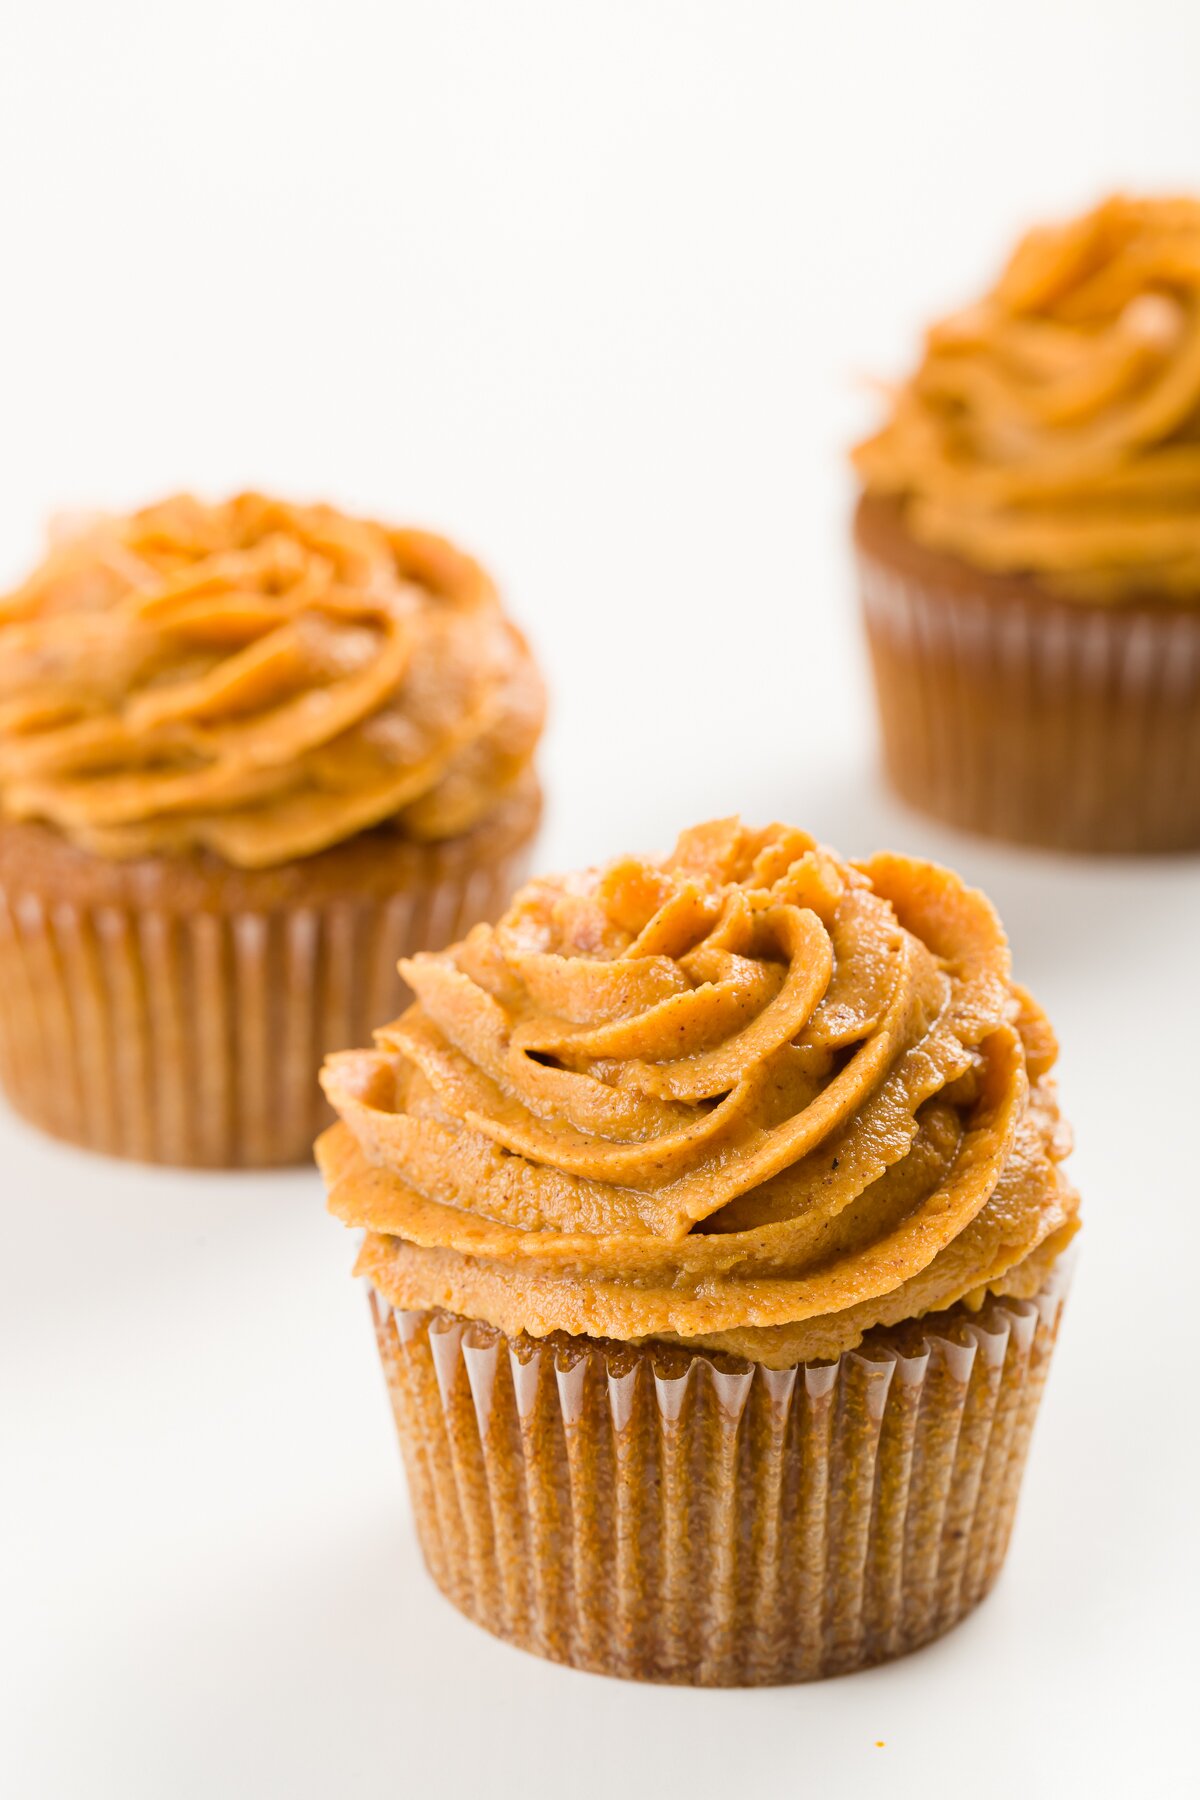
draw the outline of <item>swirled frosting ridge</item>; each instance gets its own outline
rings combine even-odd
[[[1043,1014],[1011,979],[1006,938],[988,901],[939,867],[888,854],[851,866],[799,831],[720,820],[687,832],[663,861],[628,858],[577,876],[527,885],[498,925],[477,927],[461,944],[403,965],[417,1004],[377,1034],[376,1048],[331,1057],[322,1079],[341,1120],[318,1145],[333,1212],[367,1231],[359,1267],[399,1306],[449,1308],[506,1330],[676,1340],[739,1352],[778,1366],[850,1348],[870,1326],[916,1316],[988,1290],[1031,1292],[1075,1228],[1076,1197],[1057,1166],[1067,1147],[1049,1075],[1057,1048]]]
[[[866,491],[899,498],[908,532],[927,547],[949,552],[985,571],[1032,574],[1065,596],[1102,602],[1147,597],[1185,603],[1200,600],[1200,200],[1133,199],[1117,196],[1067,224],[1034,230],[1020,243],[997,284],[979,302],[931,327],[919,367],[892,395],[890,419],[854,455]]]
[[[22,588],[0,600],[0,813],[49,823],[90,851],[112,858],[204,848],[235,865],[257,868],[307,856],[385,821],[415,841],[437,840],[469,830],[526,773],[541,726],[544,694],[524,639],[504,617],[491,581],[477,564],[440,537],[351,518],[325,506],[292,506],[253,493],[213,506],[180,496],[132,515],[85,520],[65,535]]]

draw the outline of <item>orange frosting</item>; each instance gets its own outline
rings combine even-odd
[[[234,865],[259,868],[310,855],[386,821],[413,840],[445,839],[477,824],[527,770],[542,723],[543,693],[528,648],[502,613],[492,582],[475,562],[436,536],[246,494],[216,506],[179,496],[130,516],[91,519],[61,540],[22,588],[0,600],[0,813],[48,822],[88,850],[111,858],[206,848]]]
[[[1076,1197],[1057,1166],[1067,1147],[1049,1075],[1057,1047],[1042,1013],[1011,980],[1007,941],[988,901],[944,869],[888,854],[851,866],[801,832],[777,826],[754,832],[729,819],[687,831],[666,860],[622,859],[599,871],[527,885],[497,926],[478,926],[460,945],[401,965],[418,1003],[377,1034],[377,1048],[330,1057],[322,1081],[341,1119],[317,1147],[335,1214],[368,1230],[359,1267],[395,1305],[450,1308],[506,1331],[665,1339],[729,1350],[778,1366],[852,1347],[867,1329],[998,1291],[1031,1293],[1075,1228]]]
[[[894,394],[891,419],[854,454],[866,490],[900,498],[912,537],[989,572],[1030,573],[1067,596],[1106,601],[1151,597],[1186,603],[1200,601],[1200,202],[1189,199],[1133,200],[1117,196],[1068,224],[1034,230],[1021,242],[996,286],[977,304],[932,327],[917,372]]]

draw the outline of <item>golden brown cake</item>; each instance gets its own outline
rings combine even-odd
[[[1117,198],[1064,225],[1035,230],[1019,245],[998,283],[980,302],[931,328],[919,367],[893,395],[887,423],[854,453],[863,491],[854,526],[861,588],[890,779],[905,798],[955,825],[1018,841],[1081,851],[1176,851],[1200,848],[1200,201]]]
[[[317,1146],[334,1214],[366,1233],[361,1253],[425,1556],[435,1580],[462,1611],[527,1649],[604,1673],[702,1684],[777,1683],[845,1671],[910,1650],[951,1626],[990,1589],[1004,1557],[1026,1448],[1059,1318],[1064,1252],[1076,1229],[1077,1198],[1059,1167],[1067,1146],[1050,1075],[1057,1048],[1042,1012],[1011,979],[1007,942],[989,902],[944,869],[890,854],[849,865],[799,831],[722,820],[687,831],[665,860],[632,859],[523,888],[499,923],[404,968],[417,1002],[367,1049],[330,1058],[322,1080],[341,1120]]]
[[[492,583],[476,562],[435,536],[248,494],[214,506],[179,496],[130,516],[76,520],[21,589],[0,600],[0,1077],[17,1109],[45,1129],[93,1148],[159,1162],[217,1166],[302,1162],[326,1116],[316,1074],[325,1053],[360,1041],[381,1014],[403,1003],[397,958],[447,941],[500,910],[518,878],[541,811],[532,758],[544,714],[541,684],[525,642],[503,615]]]

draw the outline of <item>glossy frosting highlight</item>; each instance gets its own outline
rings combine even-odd
[[[906,527],[917,541],[987,571],[1032,574],[1065,596],[1108,603],[1149,597],[1179,603],[1200,602],[1200,200],[1115,198],[1065,225],[1035,229],[1020,243],[998,283],[975,305],[940,322],[929,331],[921,364],[895,393],[888,423],[854,453],[866,491],[902,500]]]
[[[493,584],[477,564],[438,536],[348,517],[326,506],[292,506],[253,493],[212,506],[182,495],[127,517],[104,516],[75,523],[22,588],[0,600],[0,811],[9,818],[45,821],[94,854],[116,858],[204,849],[241,868],[269,866],[310,855],[385,821],[413,841],[432,841],[466,832],[487,815],[528,769],[544,715],[542,687],[525,642],[503,615]]]
[[[447,1308],[512,1332],[669,1340],[730,1350],[778,1366],[849,1349],[869,1330],[987,1292],[1032,1293],[1075,1228],[1076,1198],[1057,1166],[1067,1147],[1049,1076],[1056,1046],[1042,1013],[1012,981],[1006,940],[989,902],[943,869],[894,855],[851,866],[799,831],[723,820],[688,831],[665,860],[622,859],[599,871],[527,885],[496,927],[480,926],[454,948],[403,965],[417,1004],[377,1035],[377,1048],[329,1058],[323,1081],[341,1120],[318,1147],[335,1214],[368,1230],[359,1267],[394,1305]]]

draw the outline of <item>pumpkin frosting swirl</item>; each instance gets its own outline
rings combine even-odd
[[[526,885],[497,926],[479,926],[456,946],[402,964],[417,1003],[376,1035],[376,1048],[331,1056],[322,1080],[340,1119],[317,1146],[334,1214],[367,1230],[358,1268],[397,1306],[445,1308],[515,1332],[668,1340],[725,1350],[779,1367],[852,1348],[867,1330],[998,1291],[1031,1294],[1076,1228],[1076,1197],[1057,1165],[1068,1147],[1049,1074],[1057,1049],[1044,1015],[1011,978],[1007,943],[990,903],[944,869],[891,854],[850,865],[797,830],[722,820],[688,830],[665,860],[621,859],[600,870]]]
[[[1070,223],[1034,230],[1020,243],[998,282],[979,303],[932,326],[918,370],[893,394],[891,416],[878,434],[859,446],[853,458],[867,493],[896,499],[912,538],[988,572],[1031,574],[1065,597],[1106,603],[1149,597],[1179,603],[1200,602],[1200,200],[1134,199],[1117,196]]]
[[[181,495],[129,516],[87,519],[62,536],[24,586],[0,600],[0,814],[51,824],[88,851],[112,858],[203,849],[246,869],[307,857],[384,822],[416,842],[467,832],[528,774],[543,715],[542,686],[523,638],[503,616],[494,587],[478,564],[435,535],[351,518],[325,506],[292,506],[253,493],[212,506]]]

